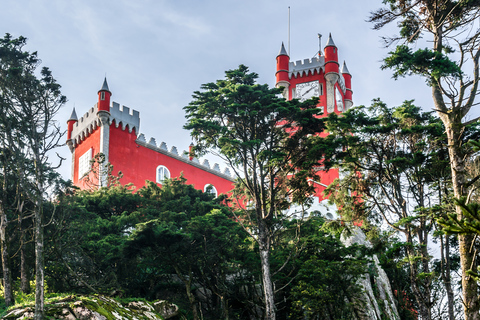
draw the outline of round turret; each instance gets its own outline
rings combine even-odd
[[[276,58],[277,62],[276,81],[276,86],[277,88],[284,87],[285,89],[283,95],[286,97],[287,92],[290,85],[289,78],[289,58],[288,54],[285,49],[283,42],[279,53]]]
[[[353,102],[352,98],[353,92],[351,88],[351,82],[352,76],[349,71],[347,67],[345,62],[344,61],[341,72],[344,78],[346,90],[344,97],[345,105],[345,110],[348,110],[352,105],[353,107]]]
[[[98,111],[105,111],[109,113],[110,109],[110,98],[112,94],[109,89],[106,78],[105,77],[104,82],[102,87],[98,92]]]
[[[72,113],[70,117],[67,121],[67,141],[70,140],[71,140],[71,136],[73,129],[74,124],[79,121],[78,120],[75,109],[74,107]]]
[[[331,72],[338,73],[339,73],[338,52],[338,50],[331,36],[331,34],[329,34],[329,38],[327,43],[324,49],[325,61],[325,74],[327,74]]]

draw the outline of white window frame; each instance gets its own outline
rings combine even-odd
[[[105,100],[105,93],[103,90],[100,94],[100,98],[102,101]]]
[[[207,192],[214,195],[216,199],[217,196],[218,198],[218,192],[214,185],[210,184],[206,184],[204,187],[204,193],[208,193]]]
[[[169,179],[171,176],[169,169],[166,166],[162,165],[158,165],[156,169],[156,182],[161,184],[163,183],[165,179]],[[160,171],[161,169],[161,173]]]
[[[79,157],[78,164],[78,179],[82,178],[90,171],[91,167],[91,162],[92,158],[93,148],[89,148],[84,154]]]

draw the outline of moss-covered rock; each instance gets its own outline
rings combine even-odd
[[[76,319],[87,320],[118,320],[122,319],[129,320],[144,320],[168,319],[178,314],[178,307],[167,302],[163,301],[157,303],[157,308],[151,303],[144,301],[131,301],[127,303],[121,303],[114,299],[103,296],[84,296],[70,295],[70,296],[59,298],[47,299],[45,305],[45,319],[65,319],[72,320]],[[7,312],[1,319],[33,319],[34,311],[34,304],[30,305],[24,305],[15,307]],[[164,307],[158,308],[159,303]],[[163,310],[168,311],[162,315]]]

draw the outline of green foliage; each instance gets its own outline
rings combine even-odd
[[[438,82],[441,77],[447,77],[460,78],[462,71],[460,67],[456,63],[440,52],[425,48],[412,52],[412,49],[405,45],[401,45],[396,47],[395,51],[390,52],[388,57],[384,61],[384,65],[382,65],[382,69],[394,69],[393,78],[398,80],[398,77],[403,77],[414,74],[425,76],[429,84],[431,85],[432,81]]]
[[[445,138],[441,122],[430,113],[422,113],[419,107],[415,106],[412,101],[405,101],[403,105],[395,108],[389,108],[377,98],[370,107],[362,106],[350,109],[340,117],[334,114],[330,115],[326,122],[327,130],[332,133],[325,138],[319,138],[321,145],[329,145],[325,150],[326,158],[324,162],[327,168],[338,166],[347,173],[344,179],[333,182],[326,191],[341,210],[342,218],[354,221],[362,220],[366,223],[378,221],[387,211],[395,216],[388,220],[393,228],[425,219],[425,215],[420,211],[411,211],[416,205],[418,209],[423,207],[427,198],[432,191],[425,187],[434,183],[441,177],[448,177],[448,163],[444,146]],[[401,206],[402,198],[408,197],[413,194],[413,203],[417,203],[412,209]]]
[[[121,296],[132,296],[153,299],[161,296],[182,306],[188,306],[189,297],[180,288],[185,286],[180,279],[190,281],[189,289],[195,291],[198,286],[209,289],[214,296],[222,296],[226,301],[211,304],[204,310],[205,314],[213,313],[222,314],[224,304],[229,305],[228,298],[238,302],[235,281],[243,281],[243,275],[238,275],[238,268],[249,260],[252,246],[245,233],[233,219],[230,209],[221,204],[222,199],[195,189],[182,177],[172,180],[166,180],[160,188],[156,183],[150,182],[134,194],[128,187],[118,186],[96,190],[77,191],[73,194],[66,193],[61,196],[54,223],[47,231],[52,241],[48,246],[47,273],[50,286],[55,291],[86,293],[96,292]],[[234,308],[227,312],[234,313]]]
[[[438,219],[438,223],[443,226],[443,230],[449,234],[480,234],[480,204],[476,202],[471,203],[467,203],[466,198],[458,199],[457,198],[456,203],[461,207],[463,215],[460,219],[456,213],[451,213],[446,216],[448,217],[442,217]]]
[[[143,223],[138,224],[129,238],[125,252],[127,257],[131,259],[143,270],[149,270],[152,276],[156,274],[166,276],[175,274],[183,283],[192,308],[196,308],[197,302],[191,293],[199,285],[208,289],[211,293],[224,301],[222,304],[213,304],[206,310],[206,314],[228,314],[229,300],[239,300],[234,293],[239,289],[233,286],[244,277],[237,270],[249,253],[250,244],[243,229],[233,220],[229,209],[216,203],[210,194],[196,190],[191,186],[185,184],[185,179],[167,181],[163,184],[161,189],[153,185],[139,191],[142,195],[149,194],[149,201],[155,201],[159,206],[156,217]]]
[[[295,263],[298,269],[294,276],[291,285],[289,301],[291,301],[290,317],[296,319],[304,317],[311,319],[319,318],[346,319],[352,318],[354,314],[354,307],[353,300],[363,293],[357,282],[359,277],[368,273],[368,265],[372,263],[369,259],[370,252],[365,247],[356,245],[345,247],[338,238],[321,230],[324,220],[316,216],[307,220],[302,227],[303,236],[295,247],[301,248],[295,259]]]
[[[320,109],[316,107],[318,99],[314,99],[301,103],[297,100],[287,101],[279,96],[281,89],[272,89],[265,85],[256,84],[257,74],[250,72],[246,66],[240,65],[238,69],[226,71],[226,79],[202,85],[201,90],[194,92],[192,102],[184,108],[188,120],[185,129],[193,130],[191,134],[196,141],[195,151],[201,153],[214,149],[229,162],[237,173],[239,169],[242,174],[237,174],[242,189],[247,197],[260,205],[260,201],[270,210],[280,211],[288,206],[286,196],[290,193],[295,201],[305,202],[305,196],[313,191],[305,181],[305,176],[315,176],[313,169],[319,159],[318,155],[312,155],[310,135],[323,131],[322,121],[318,117]],[[295,180],[295,174],[302,177]],[[263,199],[259,200],[260,195]]]
[[[404,262],[408,267],[410,284],[419,310],[426,315],[433,304],[433,283],[438,276],[430,270],[429,238],[435,224],[433,205],[442,205],[447,198],[450,185],[450,171],[446,147],[446,135],[441,121],[430,112],[424,113],[410,101],[406,101],[399,107],[389,108],[377,98],[370,107],[362,106],[350,109],[340,117],[333,114],[329,116],[326,122],[327,130],[332,134],[322,140],[321,144],[330,144],[331,148],[326,148],[326,167],[340,167],[345,176],[331,184],[324,192],[330,195],[329,200],[335,203],[343,220],[351,222],[362,221],[362,227],[369,229],[373,225],[387,224],[391,229],[402,233],[406,239],[404,256],[397,262]]]

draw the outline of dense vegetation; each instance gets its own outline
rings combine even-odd
[[[286,101],[279,96],[280,90],[256,83],[257,75],[244,66],[226,72],[225,79],[203,85],[186,108],[187,124],[197,142],[196,152],[217,151],[237,174],[235,201],[223,194],[218,198],[195,189],[182,177],[166,181],[160,186],[150,182],[135,192],[127,186],[118,185],[112,175],[108,187],[80,191],[56,175],[49,152],[57,146],[63,134],[52,119],[66,100],[48,68],[36,71],[41,62],[35,53],[22,51],[27,39],[7,36],[0,40],[0,235],[3,287],[2,310],[17,302],[35,300],[35,319],[43,319],[44,292],[85,294],[96,293],[122,298],[166,299],[179,305],[185,317],[193,319],[351,319],[359,308],[357,296],[364,294],[358,280],[365,279],[375,288],[373,262],[378,257],[391,282],[401,319],[479,319],[478,280],[478,239],[480,223],[478,155],[480,151],[478,120],[463,122],[478,96],[480,45],[480,32],[476,31],[479,14],[479,1],[389,1],[369,18],[376,28],[400,19],[400,36],[386,41],[405,40],[386,58],[384,67],[394,69],[394,77],[416,74],[425,77],[432,90],[436,113],[424,112],[410,100],[392,109],[376,98],[370,107],[361,106],[320,120],[315,99]],[[307,209],[313,189],[306,180],[314,176],[320,159],[325,169],[340,168],[343,176],[326,190],[341,215],[336,220],[311,211],[298,221],[283,214],[293,202]],[[353,231],[352,224],[360,224],[373,246],[344,246],[339,239]],[[433,47],[413,52],[410,46],[429,33],[433,35]],[[325,129],[332,134],[322,138],[314,134]]]

